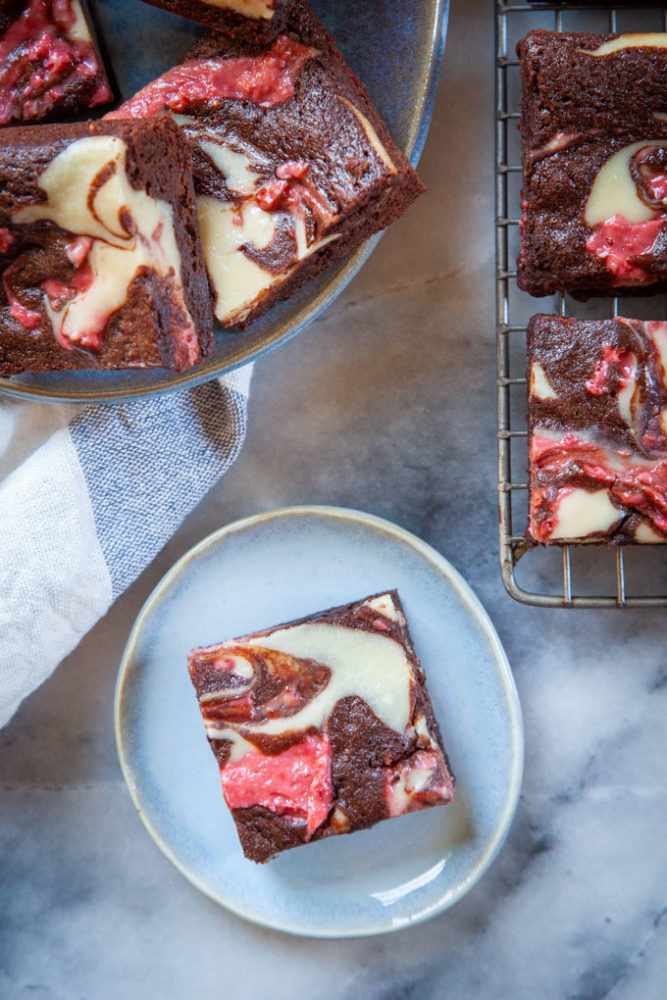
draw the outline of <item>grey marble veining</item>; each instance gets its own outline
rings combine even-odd
[[[309,329],[257,365],[252,389],[248,440],[238,462],[134,586],[0,734],[0,997],[108,1000],[160,997],[290,998],[297,993],[318,1000],[497,1000],[661,1000],[667,991],[667,795],[664,764],[667,748],[667,659],[663,611],[566,612],[519,607],[502,590],[497,560],[495,444],[492,125],[493,19],[489,0],[454,0],[444,74],[420,171],[430,191],[393,229],[344,295]],[[331,942],[294,939],[245,924],[206,899],[178,874],[146,835],[127,795],[115,756],[111,707],[117,666],[129,628],[147,594],[175,559],[215,527],[247,513],[300,502],[341,504],[383,515],[422,536],[447,556],[475,588],[494,620],[514,668],[526,722],[526,766],[522,798],[508,841],[490,872],[457,907],[425,924],[384,938]]]

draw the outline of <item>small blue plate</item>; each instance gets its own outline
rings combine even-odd
[[[115,706],[116,739],[124,777],[144,825],[163,852],[197,888],[238,915],[273,929],[314,937],[350,937],[390,932],[418,922],[450,907],[469,891],[492,863],[505,838],[517,804],[523,766],[523,729],[519,702],[506,656],[485,611],[460,575],[439,553],[411,534],[386,521],[359,512],[329,507],[297,507],[256,515],[221,528],[186,554],[160,582],[140,613],[127,645],[119,673]],[[208,745],[185,661],[190,648],[250,632],[396,586],[400,592],[457,783],[455,803],[383,822],[372,829],[294,849],[262,866],[244,859],[231,816],[223,802],[216,761]]]
[[[370,4],[361,4],[356,0],[313,0],[314,10],[334,36],[349,63],[365,85],[399,146],[416,166],[429,128],[446,33],[449,0],[375,0]],[[0,394],[77,403],[125,400],[199,384],[263,355],[299,332],[336,298],[356,274],[379,241],[378,234],[343,260],[303,287],[288,301],[277,305],[244,332],[226,330],[216,323],[214,349],[202,365],[178,374],[164,370],[106,371],[93,370],[27,374],[0,381]],[[123,101],[178,61],[204,29],[193,22],[134,0],[95,0],[93,14]]]

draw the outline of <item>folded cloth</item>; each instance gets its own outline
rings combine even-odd
[[[191,389],[124,403],[77,407],[10,400],[0,402],[0,727],[6,723],[24,698],[46,678],[160,550],[188,514],[237,457],[245,435],[250,365],[222,378]]]

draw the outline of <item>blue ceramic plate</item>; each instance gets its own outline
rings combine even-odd
[[[361,4],[356,0],[311,0],[317,14],[332,33],[356,74],[363,80],[397,143],[416,165],[428,130],[445,38],[449,0],[375,0],[370,4]],[[128,399],[204,382],[264,354],[300,331],[345,288],[375,247],[380,237],[374,237],[347,259],[301,289],[292,299],[275,307],[244,333],[230,332],[216,326],[214,351],[201,366],[179,375],[162,370],[114,372],[87,371],[32,374],[0,380],[0,393],[69,403]],[[176,63],[203,30],[192,22],[133,0],[97,0],[91,5],[123,100]]]
[[[361,936],[397,930],[443,911],[461,898],[490,866],[506,835],[518,800],[523,763],[523,734],[520,707],[507,659],[485,611],[462,578],[441,555],[417,538],[389,522],[354,511],[324,507],[300,507],[257,515],[220,529],[185,555],[158,585],[139,616],[129,640],[119,674],[115,710],[116,738],[124,776],[141,818],[159,847],[184,875],[207,895],[246,919],[280,930],[317,937]],[[297,848],[261,866],[243,858],[232,818],[223,802],[216,761],[208,746],[186,665],[189,649],[248,632],[394,587],[399,589],[457,781],[456,803],[385,821],[372,829]]]

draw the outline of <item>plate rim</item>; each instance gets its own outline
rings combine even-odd
[[[473,888],[491,866],[507,837],[517,808],[522,784],[525,747],[523,716],[517,689],[507,655],[490,618],[478,597],[457,569],[435,548],[408,530],[382,517],[355,509],[326,505],[298,505],[283,507],[246,516],[222,526],[206,536],[184,553],[160,579],[143,604],[133,624],[120,661],[114,696],[114,731],[117,753],[124,780],[135,808],[153,842],[184,877],[207,897],[230,912],[255,925],[299,937],[322,939],[348,939],[375,936],[414,926],[451,908]],[[351,928],[310,928],[277,922],[221,898],[220,894],[186,866],[154,826],[144,806],[130,766],[126,759],[123,738],[123,709],[126,682],[132,677],[134,653],[145,622],[156,604],[165,597],[181,572],[209,549],[229,536],[252,529],[266,522],[303,516],[350,521],[389,535],[413,548],[435,568],[452,586],[461,602],[471,614],[489,644],[496,673],[500,682],[508,721],[510,758],[508,783],[492,836],[488,838],[480,855],[463,879],[439,898],[398,923],[388,918],[383,923]]]
[[[240,367],[251,363],[290,340],[313,322],[343,291],[361,269],[377,245],[385,230],[371,237],[340,263],[332,278],[299,313],[300,317],[293,326],[288,318],[279,322],[265,341],[245,351],[241,342],[226,359],[204,371],[194,367],[179,373],[161,369],[169,379],[166,383],[132,387],[120,386],[103,390],[87,389],[68,391],[16,382],[8,378],[0,378],[0,396],[50,403],[64,403],[75,406],[98,403],[118,403],[149,398],[197,386],[230,373]],[[442,66],[449,16],[449,0],[432,0],[432,8],[426,69],[421,81],[419,98],[413,110],[413,117],[403,151],[413,167],[417,166],[430,128],[437,86]]]

